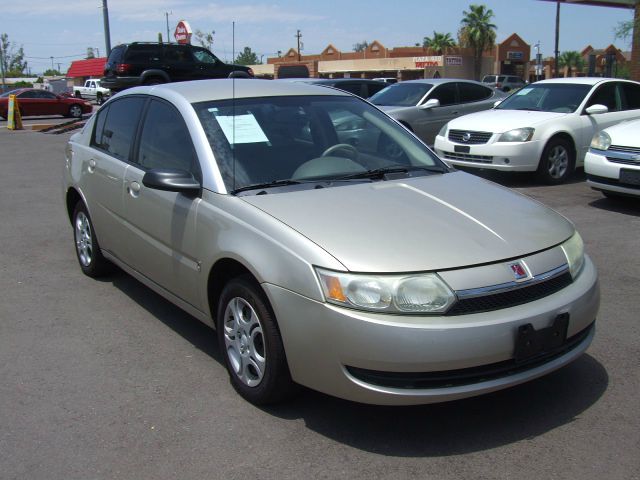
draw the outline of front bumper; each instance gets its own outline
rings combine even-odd
[[[537,171],[539,161],[544,145],[539,141],[535,140],[527,142],[496,142],[497,134],[494,134],[488,143],[467,145],[451,142],[448,138],[438,135],[435,140],[434,149],[438,156],[448,164],[456,166],[504,171]],[[456,152],[456,147],[469,147],[469,152]]]
[[[622,180],[620,174],[622,169],[640,171],[640,162],[628,160],[631,155],[617,155],[614,153],[609,153],[611,160],[607,158],[603,152],[590,150],[585,157],[585,172],[587,175],[587,183],[596,190],[605,191],[640,197],[640,185],[628,183]]]
[[[587,349],[594,336],[593,325],[599,306],[599,291],[596,269],[587,256],[584,267],[576,280],[564,289],[536,301],[501,310],[458,316],[398,316],[361,312],[318,302],[271,284],[263,284],[278,320],[292,377],[298,383],[331,395],[364,403],[394,405],[424,404],[453,400],[486,393],[522,383],[550,372],[576,359]],[[569,313],[567,337],[580,339],[572,347],[540,363],[534,363],[524,369],[507,369],[503,374],[486,379],[479,377],[469,383],[431,387],[400,387],[367,380],[362,371],[395,374],[456,371],[499,364],[513,359],[518,327],[529,323],[537,330],[548,327],[559,314]]]

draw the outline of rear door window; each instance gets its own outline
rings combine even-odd
[[[471,83],[460,82],[458,85],[460,97],[460,102],[465,103],[474,102],[484,100],[488,98],[493,94],[493,90],[484,86]]]
[[[147,64],[160,62],[162,57],[162,45],[132,45],[129,46],[126,55],[126,63],[138,63]]]
[[[139,120],[145,101],[143,97],[126,97],[110,103],[109,108],[104,115],[106,118],[102,120],[102,111],[100,111],[96,119],[96,129],[94,133],[93,145],[114,157],[126,161],[130,161],[130,156],[131,148]]]
[[[625,110],[629,110],[640,109],[640,86],[632,83],[626,83],[626,82],[622,84],[622,88],[625,99]]]

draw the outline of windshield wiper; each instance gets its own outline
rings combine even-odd
[[[405,173],[407,174],[413,171],[423,171],[433,173],[444,173],[448,172],[448,169],[436,166],[396,166],[394,167],[383,167],[347,175],[335,178],[336,180],[357,179],[359,178],[382,179],[387,175],[397,173]]]
[[[264,189],[282,186],[295,185],[305,183],[309,183],[303,181],[288,179],[281,180],[276,180],[269,182],[259,183],[248,185],[234,189],[230,192],[233,194],[239,193],[244,191],[260,189]]]

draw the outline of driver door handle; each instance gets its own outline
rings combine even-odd
[[[139,193],[141,188],[140,184],[136,181],[132,181],[127,185],[126,189],[128,194],[135,198],[139,197]]]

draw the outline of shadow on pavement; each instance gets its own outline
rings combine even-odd
[[[603,197],[599,199],[591,202],[588,205],[599,209],[633,216],[640,217],[640,198],[627,197],[611,198]]]
[[[552,187],[556,185],[549,185],[539,181],[534,172],[503,172],[491,170],[465,169],[459,169],[474,175],[510,188],[545,187]],[[583,169],[579,168],[574,173],[564,184],[574,184],[581,183],[586,181],[586,176]]]
[[[608,385],[608,374],[603,365],[586,353],[573,363],[547,376],[513,388],[474,398],[439,404],[404,407],[373,406],[346,401],[306,389],[296,398],[285,404],[261,408],[267,413],[284,420],[304,420],[306,427],[323,436],[358,449],[384,455],[402,457],[445,456],[485,450],[535,437],[575,420],[604,394]],[[118,271],[103,280],[109,282],[178,334],[219,363],[224,364],[216,343],[215,334],[210,328],[172,304],[124,272]]]
[[[447,456],[486,450],[535,437],[575,420],[584,411],[596,403],[607,389],[608,375],[603,365],[586,353],[572,364],[547,376],[513,388],[474,398],[439,404],[405,407],[385,407],[356,404],[307,390],[300,398],[289,404],[267,408],[266,411],[278,417],[291,420],[303,419],[308,428],[326,437],[364,451],[390,456],[406,457]]]

